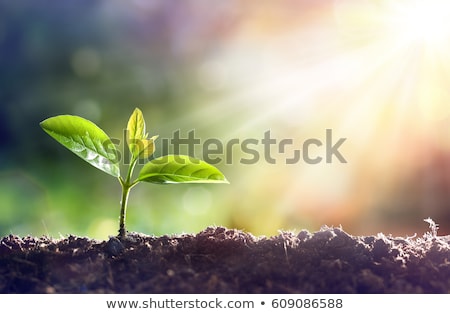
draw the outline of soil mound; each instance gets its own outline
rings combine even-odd
[[[0,293],[7,293],[450,293],[450,236],[440,237],[428,233],[420,238],[409,238],[389,237],[382,234],[363,237],[349,235],[340,228],[323,227],[320,231],[312,233],[303,230],[299,233],[283,232],[273,237],[257,237],[245,232],[218,227],[211,227],[195,235],[188,234],[156,237],[131,232],[123,241],[112,236],[107,242],[72,236],[61,239],[7,236],[0,240]]]

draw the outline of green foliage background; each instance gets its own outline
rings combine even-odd
[[[41,120],[56,114],[76,114],[92,120],[117,139],[123,141],[122,132],[133,109],[139,105],[145,112],[149,130],[157,134],[169,136],[172,128],[199,128],[199,121],[192,120],[184,122],[184,115],[192,114],[193,102],[203,103],[199,88],[189,78],[193,65],[200,56],[195,53],[187,55],[172,49],[174,32],[169,29],[172,22],[169,17],[160,19],[156,16],[170,9],[160,8],[153,14],[136,19],[132,16],[140,12],[134,3],[83,1],[28,1],[6,2],[0,4],[1,85],[0,108],[2,141],[1,152],[0,194],[0,230],[3,235],[9,233],[59,236],[70,233],[103,237],[117,233],[120,196],[120,186],[117,181],[92,168],[63,148],[39,130],[38,125]],[[204,194],[209,199],[217,188],[167,187],[145,187],[132,192],[128,218],[130,229],[156,234],[177,231],[191,231],[202,228],[209,223],[226,223],[219,204],[216,210],[191,217],[183,214],[183,194]],[[205,46],[211,45],[206,37]],[[176,8],[175,2],[167,5]]]

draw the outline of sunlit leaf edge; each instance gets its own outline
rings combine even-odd
[[[147,163],[141,170],[137,180],[147,182],[159,184],[197,183],[229,183],[223,174],[215,167],[201,160],[189,156],[181,155],[167,155],[155,159]]]
[[[107,149],[112,145],[112,141],[106,133],[94,123],[82,117],[71,115],[59,115],[43,120],[40,124],[41,128],[54,139],[81,158],[93,166],[115,177],[120,177],[120,169],[118,163],[118,155],[115,148]]]

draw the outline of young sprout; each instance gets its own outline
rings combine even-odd
[[[127,126],[127,142],[131,155],[131,159],[126,176],[122,177],[120,173],[119,160],[119,153],[106,133],[92,122],[81,117],[70,115],[61,115],[49,118],[39,123],[43,130],[65,147],[93,166],[118,179],[122,188],[119,227],[119,237],[123,239],[126,235],[126,217],[128,197],[131,189],[140,182],[146,182],[160,184],[185,183],[229,183],[218,169],[204,161],[185,155],[168,155],[153,159],[146,163],[141,169],[137,177],[133,179],[133,170],[140,159],[147,159],[154,153],[155,149],[154,143],[158,136],[147,137],[145,121],[141,110],[136,108],[130,117]]]

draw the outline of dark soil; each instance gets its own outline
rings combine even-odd
[[[139,234],[129,234],[126,240],[119,241],[116,237],[102,242],[74,236],[60,239],[8,236],[0,240],[0,292],[5,293],[450,293],[450,236],[440,237],[428,233],[421,238],[395,238],[382,235],[363,237],[351,236],[339,228],[323,228],[314,234],[303,230],[299,234],[283,233],[271,238],[262,237],[257,238],[245,232],[218,227],[207,229],[196,235],[182,235],[155,237]]]

